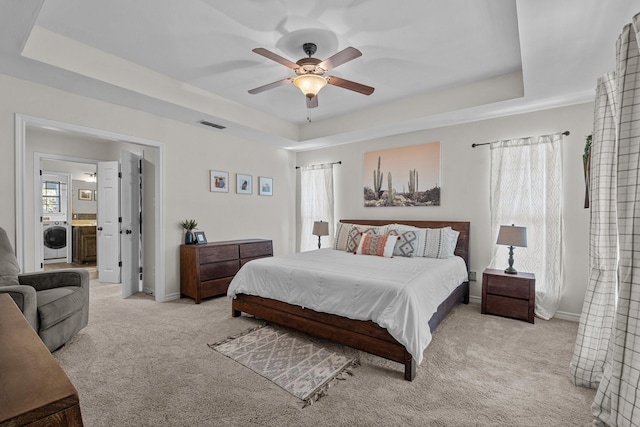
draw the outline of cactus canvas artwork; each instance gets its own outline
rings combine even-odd
[[[440,206],[440,142],[432,142],[424,144],[367,152],[364,155],[363,177],[364,187],[364,207],[370,207],[395,206],[399,207],[412,206]]]

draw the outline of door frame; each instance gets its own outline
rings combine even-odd
[[[155,168],[155,229],[155,269],[154,273],[155,291],[155,301],[164,303],[166,295],[164,259],[163,261],[162,256],[165,252],[164,211],[164,144],[160,142],[138,137],[41,118],[18,113],[15,113],[15,176],[16,218],[16,255],[19,265],[24,265],[25,255],[24,232],[25,196],[24,198],[26,162],[26,126],[56,130],[109,140],[127,142],[156,148],[158,152],[158,163]]]

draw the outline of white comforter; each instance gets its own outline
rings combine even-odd
[[[468,279],[464,261],[459,257],[445,259],[367,256],[329,249],[320,249],[312,251],[254,260],[244,265],[236,275],[229,286],[228,294],[231,298],[240,293],[265,297],[327,313],[360,320],[371,320],[387,330],[399,342],[404,345],[418,364],[422,362],[424,350],[432,340],[428,322],[440,303],[460,284]]]

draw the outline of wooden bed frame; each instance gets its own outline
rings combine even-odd
[[[232,302],[232,317],[238,317],[244,312],[253,316],[315,336],[345,345],[397,362],[404,364],[404,378],[411,382],[416,376],[416,365],[412,357],[405,347],[389,334],[387,330],[371,321],[355,320],[332,314],[318,312],[272,299],[244,294],[238,294]],[[404,224],[424,228],[440,228],[450,226],[460,233],[455,251],[456,255],[463,258],[469,272],[469,242],[470,222],[453,221],[416,221],[370,220],[341,220],[341,222],[377,226],[394,223]],[[432,332],[455,306],[460,303],[469,304],[469,281],[458,286],[440,305],[428,323]]]

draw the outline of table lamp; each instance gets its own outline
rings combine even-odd
[[[329,234],[328,222],[319,221],[315,221],[313,227],[313,229],[312,234],[318,236],[318,249],[322,248],[321,247],[321,236],[328,236]]]
[[[513,254],[513,250],[515,246],[520,247],[527,247],[527,242],[526,227],[516,226],[512,224],[511,226],[501,225],[500,228],[497,240],[497,244],[509,246],[509,257],[508,261],[509,267],[505,269],[505,273],[510,274],[517,274],[517,270],[513,266],[514,261]]]

